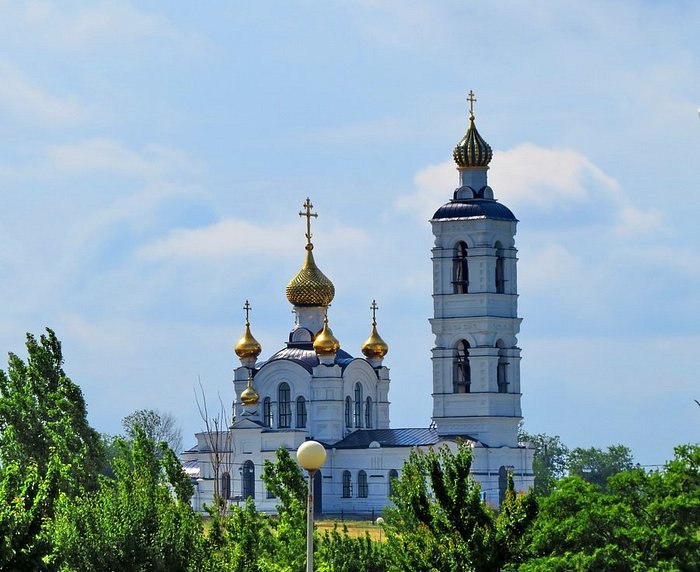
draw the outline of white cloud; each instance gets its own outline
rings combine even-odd
[[[151,178],[164,176],[172,173],[192,175],[198,171],[199,165],[179,150],[156,145],[148,145],[140,153],[128,148],[118,141],[102,138],[94,138],[71,144],[57,145],[49,147],[47,153],[50,164],[59,171],[69,173],[107,172]]]
[[[244,256],[257,257],[262,253],[278,255],[285,258],[296,253],[300,255],[302,251],[302,243],[298,240],[290,240],[290,237],[300,237],[298,222],[282,225],[261,226],[246,221],[231,218],[219,221],[208,226],[195,229],[174,229],[164,238],[146,245],[140,250],[139,255],[146,259],[160,259],[167,258],[200,260],[204,258],[209,259],[229,259],[235,256]],[[333,229],[323,235],[323,248],[326,253],[352,244],[354,249],[361,249],[369,243],[369,237],[364,230],[334,224]]]
[[[17,69],[5,62],[0,62],[0,75],[3,79],[0,83],[0,112],[25,121],[37,121],[57,125],[71,124],[84,120],[87,115],[86,109],[73,97],[64,97],[53,95],[25,78]]]
[[[95,3],[89,3],[74,10],[69,10],[65,6],[46,1],[33,1],[26,4],[26,8],[21,13],[22,20],[40,34],[43,40],[62,47],[80,49],[97,44],[117,45],[130,47],[136,39],[157,36],[174,36],[175,32],[167,21],[158,15],[139,10],[127,2],[104,1]]]
[[[525,216],[535,214],[546,223],[547,216],[557,213],[567,213],[577,209],[583,214],[576,219],[579,225],[593,222],[585,219],[596,211],[611,213],[610,230],[620,235],[629,235],[634,233],[656,231],[663,225],[659,212],[634,206],[624,193],[618,182],[608,175],[582,154],[572,149],[549,149],[526,143],[507,151],[496,151],[489,172],[489,184],[494,190],[496,198],[519,215]],[[445,202],[451,195],[452,190],[458,186],[458,175],[452,160],[425,168],[417,173],[414,179],[416,192],[398,200],[399,208],[413,211],[422,218],[429,217],[438,205]]]

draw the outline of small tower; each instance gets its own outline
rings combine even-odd
[[[521,320],[517,315],[516,251],[514,238],[518,221],[509,209],[494,199],[493,191],[487,184],[487,172],[493,151],[476,129],[473,110],[474,94],[469,92],[470,111],[468,131],[452,152],[461,182],[451,200],[436,211],[431,220],[435,243],[432,251],[434,314],[431,324],[435,339],[433,354],[433,420],[440,435],[466,435],[488,446],[517,448],[517,428],[521,420],[520,353],[516,339]]]

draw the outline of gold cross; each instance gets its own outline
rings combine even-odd
[[[467,100],[469,101],[470,107],[470,119],[474,119],[473,107],[475,102],[477,101],[475,97],[475,95],[471,89],[470,91]]]
[[[376,304],[376,300],[373,300],[372,305],[371,304],[370,308],[372,311],[372,325],[376,327],[376,310],[378,309],[378,305]]]
[[[252,309],[250,305],[248,300],[246,300],[243,308],[245,311],[246,321],[246,325],[250,324],[249,323],[249,311]]]
[[[312,213],[313,205],[308,197],[307,198],[303,206],[305,210],[304,212],[299,212],[299,216],[307,218],[307,231],[305,235],[307,239],[307,247],[312,246],[311,243],[312,234],[311,231],[311,225],[310,223],[311,217],[318,217],[318,213]]]

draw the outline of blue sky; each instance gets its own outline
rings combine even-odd
[[[53,327],[64,344],[67,373],[84,388],[91,421],[101,432],[119,432],[121,418],[140,407],[170,411],[181,421],[186,445],[201,426],[193,396],[199,379],[209,395],[232,400],[233,345],[243,332],[243,301],[250,298],[252,327],[266,357],[281,347],[294,320],[283,289],[303,262],[304,226],[297,213],[308,195],[320,216],[314,225],[316,261],[337,287],[329,321],[343,348],[356,355],[369,332],[371,300],[377,298],[379,331],[390,346],[392,427],[428,425],[431,409],[431,235],[428,220],[458,184],[450,152],[467,127],[466,92],[475,90],[478,129],[495,151],[488,179],[497,196],[521,220],[518,230],[523,406],[528,431],[560,435],[569,446],[629,445],[643,465],[668,460],[675,444],[699,441],[700,416],[697,357],[700,340],[700,198],[700,38],[700,7],[694,2],[413,2],[210,2],[196,6],[185,2],[0,2],[0,350],[23,354],[24,332]]]

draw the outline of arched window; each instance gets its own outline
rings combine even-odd
[[[345,400],[345,424],[346,428],[352,428],[352,401],[350,396],[347,396]]]
[[[229,472],[224,472],[221,476],[221,491],[220,493],[222,498],[227,500],[231,498],[231,480]]]
[[[285,381],[279,385],[278,392],[278,428],[287,428],[291,427],[291,418],[290,387]]]
[[[495,283],[497,293],[505,293],[505,259],[501,243],[497,241],[495,245],[496,252]]]
[[[251,498],[255,498],[255,468],[253,462],[248,459],[242,466],[242,493],[243,499]]]
[[[497,365],[497,385],[499,393],[507,393],[509,384],[508,373],[508,366],[509,364],[504,346],[502,340],[498,340],[497,344],[496,344],[499,349],[498,353],[499,357]]]
[[[362,425],[362,412],[363,398],[362,385],[356,382],[354,392],[355,399],[354,406],[354,426],[359,429]]]
[[[342,496],[344,498],[352,498],[352,490],[351,475],[350,471],[347,470],[343,472],[342,483],[343,483]]]
[[[263,421],[264,425],[268,427],[272,427],[273,421],[272,409],[271,402],[271,397],[266,397],[263,401]]]
[[[389,472],[388,478],[389,488],[389,497],[393,496],[395,491],[394,487],[394,483],[397,478],[398,480],[398,471],[395,469],[391,469]]]
[[[453,389],[454,393],[470,393],[471,373],[468,348],[470,347],[468,342],[464,340],[460,340],[456,346],[453,367]]]
[[[296,428],[306,428],[307,418],[306,401],[303,396],[299,396],[296,401]]]
[[[468,251],[466,243],[462,242],[458,242],[455,247],[453,259],[453,285],[454,293],[467,293],[468,291],[469,274],[468,269]]]
[[[368,498],[368,489],[367,474],[363,469],[358,472],[358,492],[357,496],[360,498]]]
[[[367,396],[365,404],[365,428],[373,428],[372,418],[373,414],[372,401],[371,397]]]
[[[503,503],[506,495],[509,475],[512,471],[511,467],[501,466],[499,470],[499,477],[498,481],[499,485],[499,504]]]

